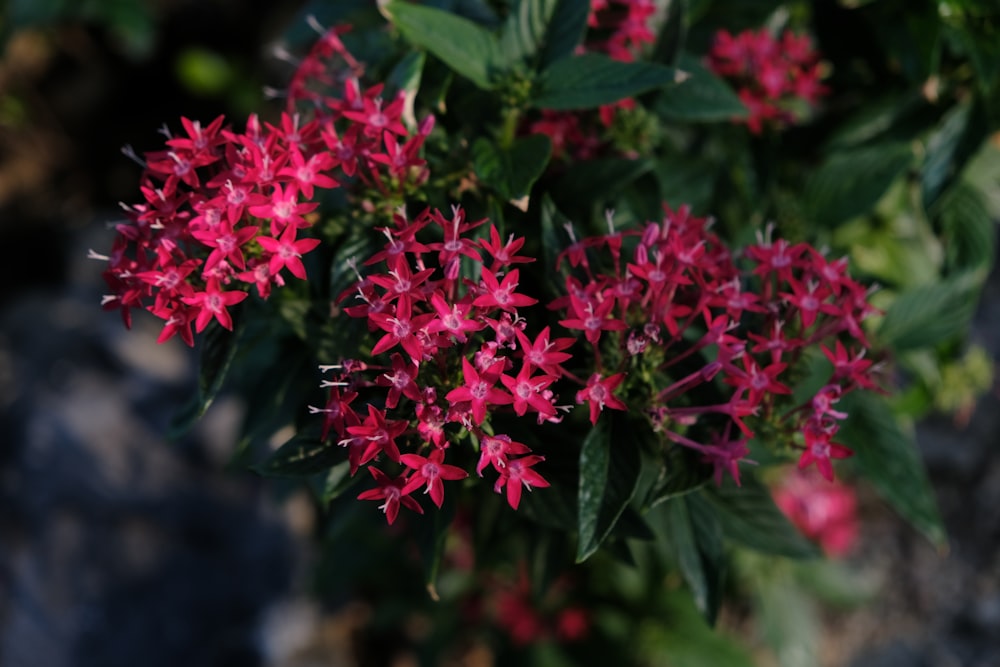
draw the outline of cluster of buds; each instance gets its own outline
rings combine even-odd
[[[743,120],[754,134],[760,133],[766,125],[780,128],[795,123],[803,110],[813,106],[828,91],[820,82],[821,76],[820,59],[808,36],[784,32],[779,41],[766,28],[759,31],[746,30],[734,36],[724,29],[716,33],[711,50],[707,57],[707,65],[717,74],[732,82],[750,114]]]
[[[269,297],[272,287],[284,285],[286,275],[306,279],[302,257],[321,243],[307,234],[316,221],[316,191],[341,187],[374,188],[388,198],[426,180],[426,167],[417,152],[434,124],[430,116],[412,137],[401,121],[403,102],[401,95],[384,104],[382,84],[363,89],[359,81],[361,67],[343,45],[336,30],[327,31],[300,64],[288,93],[288,106],[274,125],[251,115],[242,133],[225,126],[222,116],[207,125],[182,118],[184,133],[176,136],[167,131],[166,148],[133,157],[142,164],[142,203],[123,206],[127,219],[116,226],[118,234],[109,257],[91,253],[109,264],[103,275],[112,292],[102,300],[105,309],[120,309],[127,327],[131,325],[131,309],[144,308],[165,322],[159,342],[178,336],[193,346],[192,326],[199,333],[213,320],[229,330],[233,325],[229,308],[244,300],[255,286],[261,299]],[[337,96],[315,93],[311,84],[336,85]]]
[[[695,450],[714,467],[717,483],[726,471],[739,484],[738,464],[749,452],[748,444],[758,425],[780,433],[799,450],[799,467],[814,464],[825,478],[833,479],[832,460],[850,455],[850,449],[832,441],[845,414],[834,407],[844,394],[858,388],[874,389],[872,361],[863,358],[868,347],[860,321],[875,311],[867,301],[868,290],[848,276],[846,259],[831,261],[808,244],[769,239],[771,229],[743,252],[742,271],[726,246],[709,229],[709,220],[693,217],[686,206],[674,211],[667,207],[664,220],[628,234],[615,230],[610,213],[608,234],[574,241],[559,258],[572,266],[566,280],[566,296],[550,305],[564,313],[563,326],[580,331],[592,350],[593,373],[579,396],[589,400],[594,423],[603,408],[643,410],[665,440]],[[828,382],[804,404],[793,404],[791,382],[802,376],[808,351],[819,347],[833,366]],[[611,394],[618,386],[626,401]]]
[[[388,521],[393,523],[401,506],[422,513],[421,505],[409,494],[422,487],[439,508],[444,500],[443,481],[466,478],[463,468],[444,462],[453,443],[468,439],[478,445],[480,455],[475,470],[481,477],[488,467],[496,473],[495,492],[504,491],[510,507],[517,509],[524,489],[549,485],[533,467],[544,459],[532,453],[528,446],[494,430],[490,419],[498,412],[536,420],[538,424],[561,421],[563,409],[550,386],[563,374],[562,364],[571,356],[563,350],[574,343],[573,338],[552,339],[547,327],[532,337],[526,334],[527,321],[518,310],[538,302],[519,291],[519,265],[534,259],[517,254],[525,240],[511,237],[504,241],[492,225],[487,238],[473,239],[469,233],[487,221],[467,221],[461,208],[456,207],[449,218],[429,208],[412,220],[398,212],[393,225],[381,229],[388,243],[364,263],[367,275],[355,264],[359,280],[338,299],[347,315],[364,319],[375,340],[370,363],[349,362],[332,368],[331,391],[325,407],[313,410],[324,415],[323,439],[334,432],[340,445],[348,448],[352,474],[367,464],[378,487],[360,494],[359,498],[380,500]],[[376,466],[380,456],[403,470],[394,478]],[[360,414],[354,407],[368,405]]]

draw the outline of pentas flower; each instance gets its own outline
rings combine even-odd
[[[441,481],[465,477],[467,472],[445,460],[445,452],[465,441],[479,449],[478,476],[491,467],[497,477],[493,487],[516,509],[523,489],[547,486],[547,480],[533,467],[544,460],[524,444],[492,432],[494,419],[530,418],[536,425],[558,421],[563,410],[553,387],[564,374],[561,363],[569,359],[570,338],[551,340],[547,327],[532,341],[524,332],[532,323],[520,310],[538,302],[519,291],[519,270],[511,267],[531,259],[517,255],[525,240],[512,236],[502,243],[495,227],[489,228],[486,243],[475,242],[471,235],[486,221],[467,222],[463,209],[455,207],[448,217],[431,208],[410,219],[404,210],[395,211],[391,225],[379,229],[387,242],[369,257],[351,259],[357,282],[338,296],[337,307],[348,316],[366,319],[372,337],[371,360],[362,367],[329,367],[340,372],[330,381],[331,397],[326,406],[313,411],[325,414],[324,425],[347,448],[353,475],[359,465],[404,465],[411,471],[403,475],[402,496],[422,487],[440,507],[447,487]],[[367,404],[368,418],[358,419],[350,403]],[[478,282],[462,276],[480,274]],[[388,462],[375,460],[384,452]],[[522,338],[529,344],[523,350],[519,345]]]
[[[419,503],[409,495],[412,491],[407,492],[403,490],[406,482],[405,476],[401,476],[394,479],[390,477],[377,468],[369,466],[369,470],[375,480],[377,487],[363,492],[356,497],[360,500],[370,500],[383,501],[379,507],[386,515],[387,522],[391,525],[398,516],[401,506],[423,515],[423,510]]]
[[[798,121],[795,108],[802,105],[813,106],[829,91],[820,82],[819,56],[813,49],[808,36],[785,32],[778,40],[766,28],[759,31],[746,30],[734,36],[726,30],[716,32],[706,63],[715,73],[730,80],[737,87],[737,93],[750,113],[742,120],[754,134],[759,134],[766,127],[782,128]]]
[[[833,441],[845,412],[835,407],[843,395],[857,388],[872,388],[874,366],[862,359],[867,345],[859,324],[874,310],[863,296],[868,291],[846,275],[842,261],[829,259],[808,245],[772,239],[771,228],[736,256],[710,230],[708,220],[694,217],[686,206],[676,210],[666,207],[663,222],[648,222],[641,230],[616,231],[611,224],[607,235],[580,239],[570,236],[569,267],[564,267],[566,296],[555,299],[548,307],[565,314],[559,323],[590,345],[592,366],[583,365],[589,379],[576,395],[578,403],[588,403],[591,423],[596,425],[605,407],[643,413],[665,441],[697,451],[714,469],[717,482],[725,472],[739,484],[739,463],[746,461],[747,443],[765,422],[801,449],[800,466],[817,465],[824,476],[833,478],[832,460],[849,456],[850,449]],[[792,378],[801,377],[807,349],[818,345],[836,367],[826,385],[800,405],[794,402]],[[525,358],[539,353],[524,339]],[[622,257],[624,247],[631,247],[631,257]]]
[[[418,152],[434,124],[424,119],[412,137],[401,123],[403,97],[382,100],[382,84],[364,88],[356,77],[363,67],[343,48],[338,29],[324,34],[301,62],[289,88],[287,109],[276,124],[262,123],[256,115],[249,116],[242,132],[231,128],[220,116],[207,125],[182,117],[183,135],[167,134],[166,149],[145,153],[144,159],[127,150],[144,167],[140,189],[142,202],[124,206],[126,220],[115,226],[118,236],[111,256],[91,255],[108,263],[103,276],[112,292],[101,301],[105,309],[119,309],[128,327],[133,309],[143,308],[165,321],[161,342],[179,335],[189,346],[195,343],[191,327],[200,332],[214,319],[227,329],[233,325],[228,309],[243,300],[254,287],[262,299],[268,298],[273,288],[284,286],[283,272],[304,280],[307,274],[301,258],[321,243],[299,231],[312,226],[319,203],[311,200],[320,190],[376,188],[389,198],[397,198],[427,179],[427,169]],[[389,157],[383,131],[406,143]]]

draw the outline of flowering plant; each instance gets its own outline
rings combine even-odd
[[[143,166],[140,202],[129,206],[107,261],[107,310],[147,311],[164,322],[160,339],[202,346],[199,391],[177,428],[203,415],[226,378],[247,400],[248,412],[235,460],[264,475],[302,479],[329,520],[333,553],[376,521],[385,541],[412,545],[430,596],[478,600],[476,617],[503,627],[517,647],[546,636],[570,643],[614,635],[594,614],[603,603],[628,618],[638,607],[585,586],[587,568],[628,562],[651,577],[675,571],[699,613],[714,623],[727,591],[726,565],[734,547],[795,559],[846,552],[853,536],[853,498],[834,478],[866,479],[932,540],[944,539],[933,499],[894,398],[909,354],[946,354],[963,334],[991,252],[975,245],[987,206],[961,170],[990,124],[977,116],[980,93],[956,83],[914,102],[891,98],[879,124],[852,107],[852,73],[835,70],[807,36],[805,19],[775,4],[769,27],[730,32],[722,6],[694,13],[684,3],[643,0],[414,3],[397,0],[381,3],[318,3],[304,23],[313,31],[296,58],[279,109],[240,122],[183,120],[161,149],[134,156]],[[864,254],[864,240],[886,241],[856,221],[890,212],[931,216],[949,253],[933,280],[915,284]],[[493,575],[510,583],[487,604],[476,587]],[[840,513],[835,534],[809,510],[833,503]],[[960,66],[960,52],[935,64],[939,82]],[[926,107],[913,131],[908,103]],[[536,609],[554,580],[553,607]],[[875,20],[864,10],[844,11],[855,21]],[[789,462],[801,472],[786,479],[776,475]]]

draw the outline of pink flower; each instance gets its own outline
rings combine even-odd
[[[409,496],[403,488],[406,481],[404,475],[394,479],[390,478],[380,470],[372,466],[367,467],[377,483],[378,487],[363,492],[356,497],[360,500],[381,500],[385,501],[378,507],[386,514],[387,522],[391,525],[397,517],[401,505],[422,515],[423,509],[416,500]]]
[[[599,373],[595,373],[589,379],[585,388],[578,391],[575,398],[578,404],[588,401],[590,409],[590,420],[595,426],[599,416],[605,407],[621,410],[627,410],[627,405],[612,394],[613,390],[626,378],[624,373],[615,374],[603,379]]]
[[[432,500],[439,508],[442,504],[444,491],[442,480],[457,480],[466,478],[469,474],[459,467],[443,463],[445,453],[445,449],[435,448],[427,458],[416,454],[404,454],[399,458],[403,464],[415,471],[401,492],[407,494],[426,484],[425,493],[429,493]]]

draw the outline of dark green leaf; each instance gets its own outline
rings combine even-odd
[[[709,624],[714,624],[720,607],[724,566],[724,552],[719,527],[710,508],[698,496],[678,497],[666,504],[663,511],[666,521],[667,538],[683,577],[691,590],[696,605]]]
[[[595,551],[599,545],[598,532],[598,524],[606,490],[610,461],[610,425],[607,420],[599,420],[597,425],[593,428],[583,442],[580,453],[580,477],[578,493],[578,540],[577,562],[581,562]]]
[[[684,77],[673,68],[646,62],[621,62],[599,54],[585,54],[580,56],[564,58],[554,63],[543,71],[532,94],[532,106],[543,109],[568,110],[594,108],[628,98],[647,91],[678,83]]]
[[[505,70],[520,65],[530,66],[546,42],[546,33],[559,0],[519,0],[509,15],[500,32],[499,38],[500,52],[503,56]]]
[[[985,267],[992,267],[995,253],[996,233],[996,225],[979,190],[964,183],[959,183],[954,186],[939,200],[935,212],[940,221],[947,253],[948,266],[958,271]]]
[[[572,55],[582,40],[587,27],[587,21],[589,14],[589,3],[572,0],[558,0],[555,9],[548,27],[539,65],[544,68],[557,61]]]
[[[712,467],[698,461],[698,456],[689,449],[678,445],[667,446],[663,456],[663,468],[662,473],[653,486],[648,497],[648,507],[653,507],[663,502],[682,495],[687,494],[703,486],[712,476]]]
[[[907,143],[884,143],[834,152],[811,177],[806,187],[806,205],[813,218],[819,223],[831,226],[869,212],[911,164],[913,160],[912,148]]]
[[[655,105],[656,112],[667,119],[701,122],[723,122],[744,117],[748,114],[747,108],[729,85],[705,67],[691,54],[681,54],[677,67],[689,76],[677,86],[664,90]]]
[[[172,421],[169,434],[173,438],[181,436],[199,419],[205,414],[221,388],[239,345],[243,329],[241,314],[243,306],[236,306],[231,312],[234,328],[230,331],[213,321],[205,331],[200,343],[199,371],[196,390],[191,400],[179,412]]]
[[[545,169],[551,154],[551,141],[546,135],[534,134],[516,139],[509,149],[502,148],[484,138],[477,139],[472,149],[475,172],[480,180],[492,188],[505,200],[516,200],[529,194],[532,186]]]
[[[687,27],[687,10],[685,6],[685,0],[668,0],[665,15],[650,60],[672,66],[676,64],[684,45]]]
[[[580,471],[578,497],[578,517],[579,537],[577,555],[577,562],[581,562],[593,554],[608,535],[634,494],[639,475],[639,452],[636,440],[627,433],[624,420],[607,414],[602,416],[583,443],[580,455]]]
[[[775,504],[768,488],[751,475],[744,472],[741,476],[742,486],[738,487],[727,479],[721,486],[707,485],[700,492],[701,497],[709,502],[722,528],[724,536],[742,545],[764,553],[795,558],[811,558],[819,555],[819,550],[794,527]]]
[[[986,137],[988,130],[980,105],[970,102],[958,104],[946,114],[938,128],[927,142],[926,157],[921,174],[922,193],[924,206],[929,209],[945,190],[959,175],[967,162],[979,148]]]
[[[393,24],[397,26],[406,39],[417,46],[425,48],[456,72],[470,80],[482,89],[490,89],[493,85],[493,76],[498,60],[498,48],[496,39],[491,32],[470,21],[449,12],[421,6],[399,0],[388,3],[385,9]]]
[[[985,275],[984,270],[971,270],[938,282],[909,289],[899,295],[890,305],[878,330],[878,335],[883,343],[899,351],[924,347],[948,340],[966,332],[974,312]]]
[[[266,460],[252,469],[262,475],[281,477],[298,477],[309,476],[326,471],[344,460],[344,450],[332,443],[320,440],[316,435],[309,433],[301,433],[294,436],[284,444]]]
[[[331,467],[323,483],[322,502],[326,505],[338,497],[357,482],[360,476],[350,476],[350,461],[344,460]]]
[[[946,542],[946,536],[937,506],[934,491],[929,482],[912,435],[903,429],[892,408],[882,396],[868,392],[854,392],[844,397],[838,407],[850,415],[839,431],[838,440],[855,450],[854,462],[881,495],[907,520],[933,543],[942,547]]]

